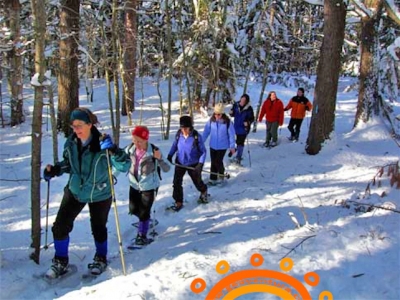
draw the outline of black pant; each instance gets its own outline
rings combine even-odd
[[[288,129],[291,133],[291,137],[294,138],[298,139],[300,134],[300,130],[303,120],[304,119],[297,119],[291,118],[289,122]]]
[[[211,169],[212,174],[210,174],[210,180],[217,180],[218,178],[217,174],[219,174],[224,175],[225,171],[223,160],[226,153],[226,150],[217,150],[210,148]]]
[[[192,181],[196,188],[196,189],[202,193],[207,192],[207,187],[204,183],[201,176],[201,172],[199,172],[193,169],[187,169],[183,167],[175,166],[175,169],[173,183],[173,199],[177,202],[183,203],[183,189],[182,185],[183,181],[183,177],[187,171],[190,177],[191,177]],[[193,168],[196,166],[194,165],[190,166],[189,167]]]
[[[75,198],[67,187],[65,187],[62,201],[55,221],[52,228],[53,236],[54,240],[63,240],[67,238],[72,230],[74,221],[86,204],[80,202]],[[107,241],[107,229],[106,224],[108,220],[108,216],[112,201],[111,198],[100,202],[89,203],[89,208],[91,228],[95,241],[101,243]]]
[[[143,191],[139,191],[131,187],[130,186],[129,195],[129,213],[134,215],[138,217],[140,221],[146,221],[150,219],[151,209],[155,199],[156,192],[155,190]]]
[[[236,145],[239,146],[244,146],[247,135],[245,134],[241,135],[236,135]]]

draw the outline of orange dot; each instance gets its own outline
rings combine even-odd
[[[259,267],[264,261],[264,260],[262,255],[258,253],[256,253],[251,256],[250,263],[255,267]]]
[[[192,292],[197,294],[202,292],[206,287],[206,282],[201,278],[197,278],[193,280],[190,287],[192,291]],[[196,286],[199,285],[199,287]]]
[[[228,272],[230,268],[230,266],[228,262],[224,260],[222,260],[218,262],[216,266],[216,272],[220,274],[224,274]]]
[[[319,283],[319,279],[320,279],[318,274],[314,272],[309,272],[304,275],[304,279],[307,284],[311,286],[317,286]]]
[[[327,297],[327,300],[333,300],[333,296],[331,292],[324,290],[326,291],[321,292],[319,295],[319,300],[324,300],[324,297]]]
[[[291,270],[293,266],[293,260],[291,258],[287,257],[283,259],[282,259],[280,263],[280,266],[281,270],[287,272]]]

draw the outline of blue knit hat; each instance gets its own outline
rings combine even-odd
[[[76,109],[72,111],[70,116],[70,120],[71,124],[74,120],[80,120],[88,124],[89,123],[91,123],[89,115],[86,111],[77,109]]]

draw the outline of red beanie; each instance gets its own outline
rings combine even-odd
[[[148,140],[149,138],[149,131],[147,127],[145,126],[136,126],[132,131],[132,136],[136,136],[145,140]]]

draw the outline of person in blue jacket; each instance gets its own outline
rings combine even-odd
[[[241,164],[244,148],[244,144],[248,134],[249,134],[251,126],[255,119],[254,116],[254,112],[252,107],[250,103],[250,98],[248,94],[243,94],[238,102],[235,102],[230,112],[230,116],[234,118],[234,127],[236,135],[236,142],[237,148],[236,155],[235,159],[238,164]]]
[[[130,185],[129,194],[129,213],[138,217],[139,219],[138,232],[135,241],[135,245],[144,245],[148,244],[147,233],[149,228],[151,209],[155,199],[160,183],[159,167],[164,172],[170,171],[170,165],[164,160],[161,152],[157,146],[149,143],[149,129],[145,126],[136,126],[132,131],[132,144],[125,148],[125,151],[129,156],[132,162],[129,171],[128,176]]]
[[[207,203],[207,185],[203,182],[201,174],[206,157],[206,149],[202,137],[193,127],[192,117],[188,116],[182,116],[180,119],[180,130],[177,132],[176,137],[171,147],[167,158],[170,163],[175,165],[175,168],[173,182],[173,197],[175,204],[170,208],[175,211],[179,211],[183,206],[183,202],[184,198],[182,185],[184,176],[187,172],[191,178],[197,190],[201,193],[198,200],[199,203]],[[176,152],[175,163],[172,160]]]
[[[68,250],[70,240],[69,235],[73,228],[74,221],[87,203],[89,205],[90,222],[96,250],[93,262],[87,266],[93,274],[97,275],[103,272],[107,266],[108,234],[106,225],[112,201],[111,186],[109,175],[109,161],[116,170],[124,170],[130,163],[129,157],[123,150],[118,148],[112,141],[110,136],[101,134],[95,126],[98,122],[96,116],[87,108],[75,108],[70,115],[71,127],[74,131],[67,139],[64,145],[63,160],[53,165],[48,164],[44,170],[44,178],[47,182],[53,177],[69,173],[69,180],[64,189],[64,194],[52,229],[54,241],[55,255],[52,261],[52,265],[46,273],[47,278],[56,278],[68,272],[69,264]]]
[[[203,139],[205,142],[210,135],[210,149],[211,169],[209,185],[214,185],[222,183],[224,178],[225,169],[223,161],[227,149],[229,149],[232,156],[235,152],[235,131],[230,119],[224,112],[224,105],[221,103],[217,103],[214,108],[214,112],[209,121],[205,125],[203,133]],[[218,176],[219,173],[222,176]]]

